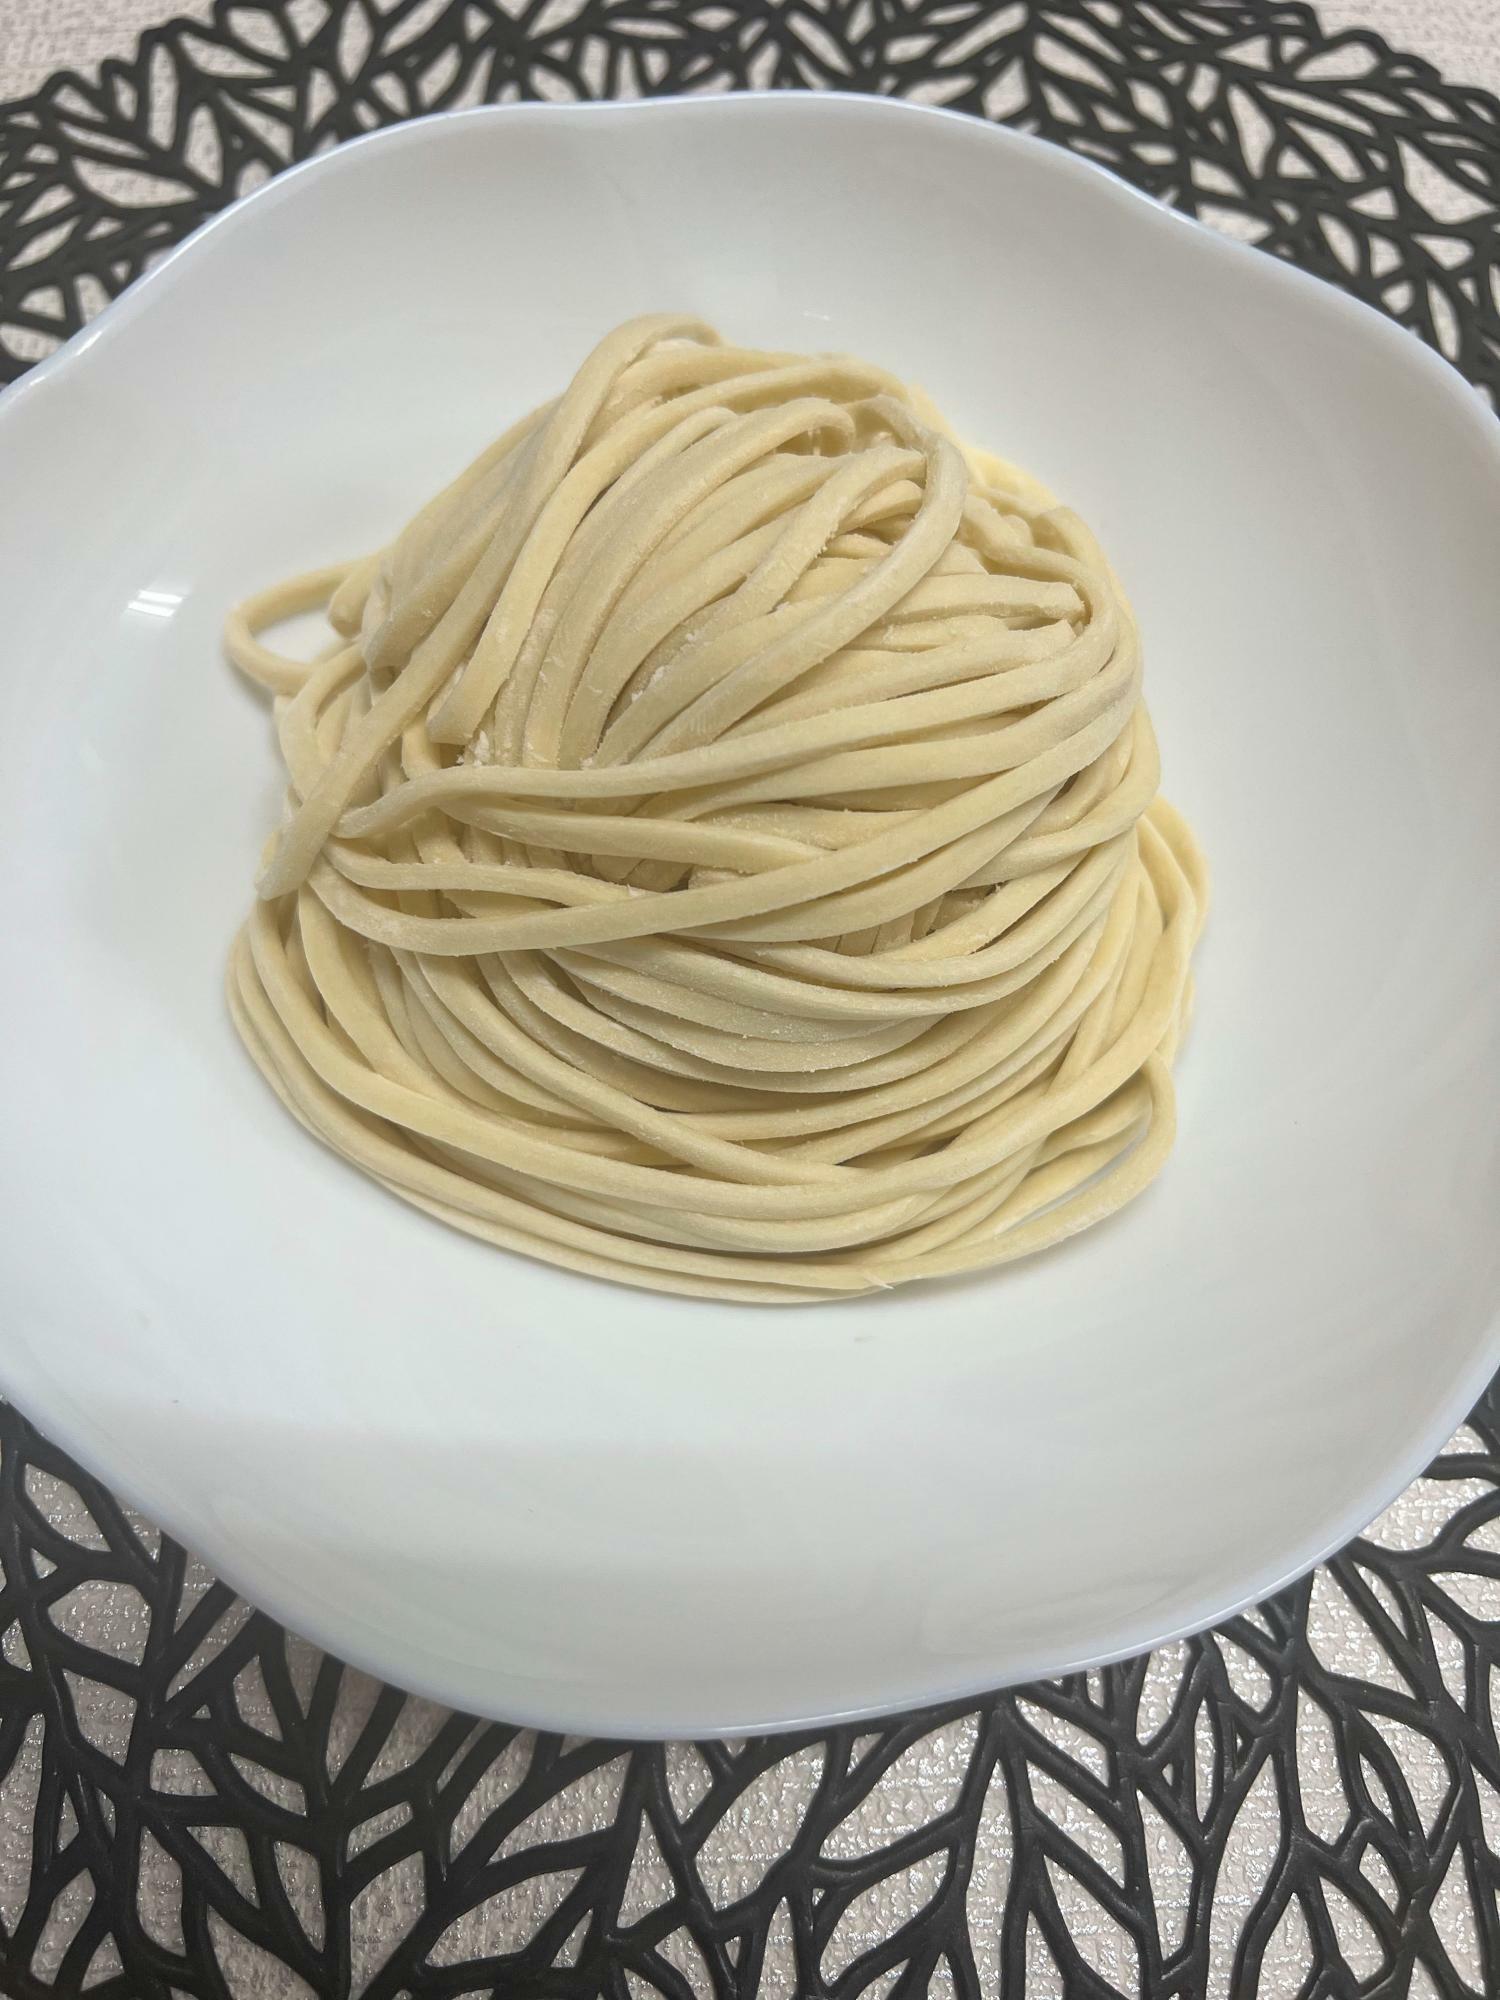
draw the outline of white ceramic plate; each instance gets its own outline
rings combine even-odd
[[[0,404],[0,589],[3,1197],[0,1380],[42,1427],[289,1624],[394,1680],[488,1714],[607,1734],[730,1732],[901,1706],[1130,1653],[1265,1594],[1360,1528],[1444,1440],[1497,1363],[1500,750],[1500,431],[1454,373],[1379,317],[1262,256],[1206,234],[1043,143],[888,101],[782,96],[464,113],[378,134],[284,177],[204,231]],[[849,1305],[777,1311],[658,1298],[559,1273],[466,1240],[379,1192],[293,1126],[240,1051],[221,1004],[221,967],[279,791],[266,715],[217,651],[225,603],[280,573],[373,545],[510,417],[555,390],[599,333],[629,313],[697,309],[742,341],[857,350],[922,382],[967,432],[1036,469],[1095,524],[1138,604],[1170,790],[1199,828],[1217,879],[1175,1154],[1157,1187],[1109,1225],[1021,1268]]]

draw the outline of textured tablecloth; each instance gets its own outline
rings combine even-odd
[[[187,0],[187,5],[163,6],[160,0],[0,0],[0,98],[31,90],[56,69],[87,67],[129,50],[136,36],[171,13],[202,18],[211,11],[207,0]],[[1448,77],[1468,80],[1500,93],[1500,4],[1495,0],[1324,0],[1317,13],[1329,28],[1368,27],[1383,35],[1394,46],[1425,57]]]
[[[1165,1963],[1190,1926],[1202,1927],[1205,1950],[1169,1991],[1231,1993],[1235,1949],[1289,1853],[1348,1852],[1372,1796],[1451,1864],[1424,1893],[1422,1963],[1381,1992],[1479,1991],[1495,1977],[1500,1793],[1472,1773],[1456,1784],[1445,1740],[1495,1748],[1494,1726],[1468,1634],[1500,1617],[1500,1582],[1468,1572],[1416,1633],[1395,1612],[1402,1563],[1439,1545],[1496,1549],[1497,1438],[1467,1430],[1372,1530],[1355,1561],[1308,1584],[1305,1638],[1272,1608],[1206,1648],[1166,1647],[1124,1681],[1129,1713],[1107,1712],[1096,1675],[1069,1695],[1007,1700],[1005,1750],[982,1752],[995,1718],[963,1704],[900,1731],[755,1748],[674,1746],[632,1754],[484,1728],[419,1701],[401,1701],[253,1618],[198,1566],[169,1553],[151,1529],[81,1497],[45,1449],[13,1420],[3,1444],[0,1556],[68,1584],[28,1643],[63,1635],[56,1680],[68,1690],[55,1715],[6,1718],[4,1673],[32,1664],[22,1619],[0,1631],[0,1925],[0,1991],[233,1994],[473,1991],[462,1968],[542,1933],[590,1869],[615,1869],[613,1924],[643,1941],[636,1971],[624,1953],[600,1990],[624,1993],[798,1992],[810,1950],[830,1985],[941,1898],[953,1848],[939,1836],[976,1769],[990,1773],[959,1900],[935,1944],[916,1925],[891,1966],[863,1991],[961,1993],[972,1979],[1004,1998],[1158,1990],[1139,1943],[1106,1909],[1121,1850],[1106,1786],[1145,1744],[1129,1807],[1150,1879],[1123,1892],[1151,1899]],[[177,1732],[148,1765],[153,1809],[132,1836],[133,1879],[101,1879],[109,1828],[86,1825],[43,1767],[43,1730],[70,1732],[78,1754],[123,1763],[142,1726],[141,1662],[176,1645]],[[50,72],[121,54],[167,11],[158,0],[0,0],[0,98],[35,89]],[[1226,1753],[1214,1730],[1270,1728],[1262,1643],[1301,1647],[1294,1754],[1265,1764],[1234,1810],[1211,1870],[1174,1813],[1132,1801],[1208,1783]],[[1260,1994],[1290,2000],[1310,1971],[1318,1993],[1372,1992],[1389,1957],[1376,1924],[1335,1886],[1333,1860],[1313,1937],[1303,1903],[1288,1902],[1261,1959]],[[1326,26],[1371,28],[1459,80],[1500,91],[1500,0],[1324,0]],[[1074,1860],[1029,1862],[1046,1879],[1017,1962],[1001,1967],[1002,1922],[1019,1867],[1015,1827],[1045,1850],[1049,1823],[1072,1841]],[[817,1864],[757,1931],[716,1940],[715,1918],[797,1859]],[[1397,1717],[1404,1647],[1439,1669],[1453,1708],[1426,1733]],[[500,1865],[441,1936],[423,1939],[424,1912],[484,1843]],[[106,1904],[182,1972],[145,1987],[129,1982],[99,1911]],[[1399,1858],[1369,1850],[1355,1863],[1384,1906],[1410,1914]],[[694,1823],[709,1819],[687,1883],[666,1863],[653,1828]],[[221,1877],[209,1895],[184,1893],[179,1833]],[[541,1842],[563,1844],[550,1874],[504,1865]],[[287,1773],[315,1736],[320,1796]],[[561,1969],[588,1955],[584,1924],[555,1953]],[[576,1990],[516,1975],[504,1993]],[[1369,1730],[1335,1718],[1322,1700],[1352,1703]],[[836,1922],[819,1920],[821,1899],[848,1888]],[[89,1655],[120,1663],[112,1680],[87,1674]],[[402,1837],[414,1809],[432,1822],[417,1842]],[[972,1963],[955,1963],[954,1927],[967,1932]],[[1073,1941],[1066,1975],[1051,1921]],[[37,1879],[42,1854],[58,1856],[55,1882]],[[680,1906],[687,1918],[674,1930],[650,1919]],[[215,1815],[238,1785],[256,1797]],[[629,1853],[610,1829],[634,1826]]]

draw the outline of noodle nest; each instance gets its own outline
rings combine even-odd
[[[1171,1063],[1191,1002],[1190,956],[1206,903],[1203,863],[1183,820],[1161,799],[1136,626],[1118,583],[1086,527],[1025,473],[957,440],[923,396],[860,360],[740,350],[691,318],[631,321],[603,340],[562,395],[515,424],[376,554],[267,589],[230,615],[226,645],[235,664],[272,691],[289,795],[229,966],[229,1004],[248,1051],[299,1121],[392,1192],[473,1235],[571,1269],[665,1291],[772,1304],[829,1299],[1004,1262],[1061,1240],[1122,1206],[1157,1174],[1174,1137]],[[321,609],[335,638],[310,664],[272,649],[268,628]]]

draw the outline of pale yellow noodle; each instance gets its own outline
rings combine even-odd
[[[373,556],[276,585],[234,609],[225,637],[233,661],[272,692],[290,790],[228,971],[231,1011],[248,1050],[301,1123],[396,1194],[478,1237],[570,1268],[665,1291],[772,1304],[827,1299],[1000,1263],[1055,1243],[1123,1205],[1157,1173],[1174,1136],[1170,1064],[1191,1003],[1190,956],[1206,907],[1204,865],[1188,828],[1162,799],[1132,613],[1091,535],[1028,475],[955,439],[924,397],[862,362],[734,350],[696,320],[665,316],[629,322],[600,344],[563,395],[514,426]],[[335,641],[310,664],[277,653],[259,635],[289,616],[323,608]]]

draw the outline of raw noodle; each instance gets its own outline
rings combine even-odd
[[[1026,474],[956,440],[922,397],[864,362],[734,349],[698,320],[662,316],[630,322],[603,340],[561,397],[521,420],[373,556],[268,589],[229,617],[230,657],[271,691],[290,793],[228,971],[231,1011],[250,1054],[303,1125],[395,1193],[472,1234],[559,1265],[659,1290],[769,1303],[828,1299],[1003,1262],[1052,1244],[1122,1206],[1157,1173],[1174,1137],[1171,1060],[1191,1002],[1190,958],[1206,901],[1202,859],[1182,819],[1161,799],[1135,623],[1088,530]],[[294,614],[322,608],[338,640],[310,664],[275,652],[257,635]]]

